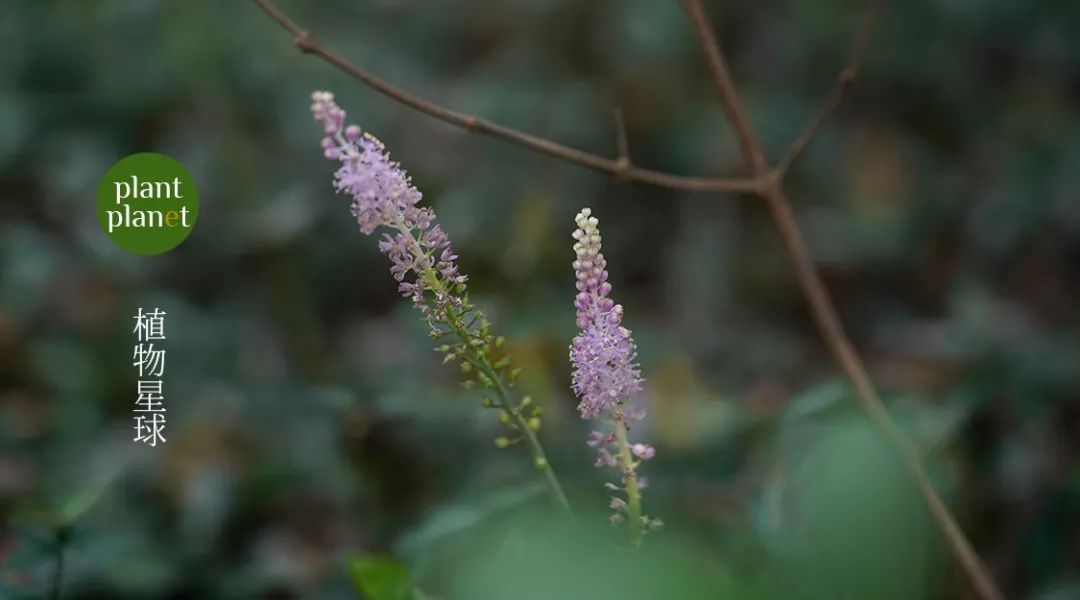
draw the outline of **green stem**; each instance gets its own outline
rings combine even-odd
[[[559,507],[568,513],[572,512],[568,501],[559,481],[554,472],[537,436],[519,409],[512,402],[509,392],[501,378],[495,371],[486,357],[480,355],[478,361],[486,375],[491,379],[495,386],[496,393],[499,397],[500,407],[509,416],[523,436],[529,448],[535,467],[543,471],[551,494]]]
[[[643,533],[643,527],[641,505],[641,496],[637,481],[633,456],[629,445],[627,427],[624,419],[620,413],[615,419],[614,427],[618,451],[618,463],[625,476],[625,486],[627,497],[627,505],[626,510],[631,532],[631,540],[635,547],[641,544]]]
[[[519,409],[513,402],[508,388],[485,354],[472,345],[470,335],[459,316],[453,309],[448,307],[447,312],[449,323],[462,344],[469,352],[468,361],[480,369],[491,382],[498,397],[498,406],[512,421],[525,440],[533,459],[534,465],[543,472],[550,493],[558,506],[567,513],[573,513],[562,487],[549,462],[537,436]],[[398,224],[397,229],[410,240],[412,254],[424,258],[427,266],[423,269],[422,278],[437,294],[449,296],[447,289],[439,279],[429,256],[425,254],[411,230],[402,224]]]

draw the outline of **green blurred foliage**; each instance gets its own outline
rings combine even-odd
[[[50,586],[60,531],[66,560],[65,598],[353,598],[349,557],[393,554],[407,566],[416,586],[435,598],[532,597],[957,598],[968,589],[898,464],[857,412],[813,325],[766,210],[747,199],[691,195],[631,185],[442,125],[387,100],[292,47],[287,35],[248,2],[10,0],[0,21],[0,563],[0,597],[39,598]],[[788,182],[797,215],[849,331],[893,411],[928,459],[932,476],[1010,597],[1073,598],[1080,584],[1080,120],[1080,3],[1063,1],[887,3],[859,82]],[[603,154],[614,154],[611,107],[623,109],[635,163],[687,174],[739,174],[742,162],[677,1],[399,0],[282,2],[282,7],[340,53],[403,87],[452,107]],[[410,171],[452,238],[474,291],[524,370],[521,387],[547,405],[543,440],[579,511],[580,528],[553,523],[533,470],[517,449],[494,450],[495,418],[442,367],[413,311],[399,298],[374,241],[358,234],[343,197],[333,195],[307,106],[315,88],[334,90],[351,117],[379,136]],[[639,343],[658,458],[649,464],[648,511],[668,523],[641,555],[624,556],[597,510],[607,503],[568,389],[567,342],[574,334],[570,234],[573,214],[587,204],[601,217],[616,296]],[[752,3],[708,2],[752,119],[774,158],[822,102],[852,42],[862,1],[789,0]],[[93,198],[100,177],[118,158],[139,151],[163,151],[186,165],[199,187],[202,211],[192,237],[160,257],[133,257],[111,246],[96,223]],[[137,306],[167,309],[169,443],[153,450],[132,444],[131,317]]]
[[[378,556],[366,556],[352,559],[349,564],[348,569],[359,592],[372,600],[416,600],[420,595],[414,589],[409,578],[408,572],[405,566],[391,558]]]

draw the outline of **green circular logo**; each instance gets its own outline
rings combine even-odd
[[[154,255],[164,253],[178,246],[191,232],[197,219],[199,207],[197,191],[189,173],[180,163],[165,155],[154,153],[139,153],[125,157],[113,165],[101,180],[97,197],[97,215],[106,235],[120,248],[139,255]]]

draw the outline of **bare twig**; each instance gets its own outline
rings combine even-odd
[[[718,88],[725,111],[739,139],[745,159],[750,163],[755,177],[766,179],[762,193],[792,260],[801,287],[825,341],[854,387],[858,401],[871,420],[906,463],[932,516],[979,595],[986,600],[1000,600],[1004,597],[942,499],[933,488],[919,456],[908,439],[894,422],[877,392],[859,355],[845,332],[834,305],[813,262],[782,187],[782,170],[769,170],[762,148],[746,118],[729,71],[701,0],[682,0],[709,65],[712,77]],[[856,52],[860,57],[866,45],[865,34]]]
[[[841,70],[823,106],[789,147],[775,169],[780,178],[783,178],[820,131],[828,119],[840,105],[845,95],[857,78],[869,44],[869,39],[882,4],[881,0],[871,0],[865,12],[853,50],[847,63]]]
[[[751,178],[714,178],[682,176],[638,167],[566,146],[550,140],[452,110],[404,91],[344,59],[319,42],[311,32],[301,27],[284,14],[269,0],[255,0],[256,4],[269,16],[293,36],[295,45],[303,52],[314,55],[377,91],[402,104],[449,124],[480,134],[493,136],[547,155],[628,180],[676,190],[722,192],[759,193],[762,182]]]
[[[616,145],[618,154],[616,162],[624,168],[629,168],[632,164],[632,160],[630,156],[628,136],[622,110],[617,107],[612,110],[613,123],[616,137]],[[625,181],[625,177],[616,176],[616,181]]]
[[[612,112],[614,128],[615,128],[618,156],[617,163],[628,166],[632,164],[630,155],[628,138],[623,113],[620,108],[615,108]]]
[[[761,146],[738,97],[727,62],[720,48],[701,2],[683,0],[683,4],[690,17],[693,27],[694,34],[702,48],[709,67],[709,73],[721,96],[722,107],[728,120],[733,127],[745,160],[749,163],[751,171],[755,176],[764,177],[768,170],[767,162]]]

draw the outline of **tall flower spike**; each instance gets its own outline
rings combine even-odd
[[[621,484],[607,484],[615,494],[610,502],[612,524],[629,521],[632,542],[637,545],[645,531],[662,527],[662,521],[645,516],[641,509],[641,492],[647,482],[637,474],[640,464],[655,457],[655,449],[648,444],[629,442],[630,423],[644,420],[644,407],[628,405],[628,401],[641,391],[643,382],[636,359],[637,351],[630,331],[622,326],[623,308],[609,297],[612,287],[608,280],[607,263],[601,251],[602,242],[597,219],[589,208],[584,208],[575,218],[577,229],[573,232],[575,257],[577,325],[580,331],[570,344],[570,359],[573,366],[572,387],[580,401],[578,407],[583,419],[599,422],[602,426],[591,432],[586,444],[597,449],[596,467],[615,467],[621,474]]]
[[[432,337],[445,340],[437,349],[445,354],[447,361],[459,361],[462,373],[466,375],[465,387],[485,387],[494,397],[485,398],[484,405],[501,411],[501,421],[511,429],[513,437],[499,437],[495,444],[502,448],[523,441],[528,447],[536,467],[544,472],[553,497],[561,507],[569,509],[565,496],[549,465],[536,435],[540,425],[541,408],[526,397],[516,402],[508,390],[517,378],[518,370],[511,368],[510,359],[502,350],[503,339],[493,335],[482,310],[471,302],[467,296],[466,277],[460,273],[448,236],[436,222],[436,215],[430,208],[419,206],[422,196],[400,164],[391,160],[382,142],[354,125],[345,126],[346,113],[335,101],[332,92],[317,91],[312,94],[311,110],[315,121],[322,126],[324,136],[321,145],[326,158],[341,163],[334,175],[334,188],[352,198],[352,211],[362,233],[370,235],[380,228],[388,229],[379,243],[379,249],[389,257],[393,276],[402,295],[411,299],[430,327]]]

